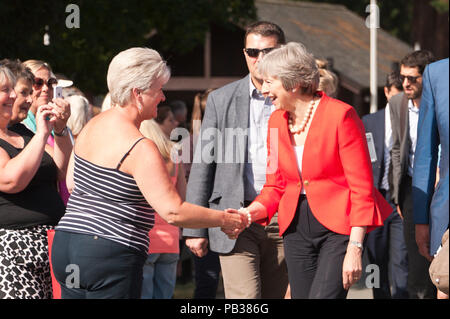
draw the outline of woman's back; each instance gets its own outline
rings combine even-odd
[[[146,253],[148,246],[148,231],[154,226],[154,211],[143,196],[133,177],[126,172],[120,170],[122,163],[133,149],[143,138],[137,129],[124,121],[114,121],[115,117],[113,113],[106,112],[87,125],[78,138],[74,151],[74,172],[73,176],[74,188],[68,203],[66,213],[59,223],[57,229],[79,233],[97,235],[123,244]]]
[[[100,114],[93,118],[83,129],[77,139],[74,149],[74,153],[86,160],[94,164],[107,168],[116,168],[122,158],[136,140],[142,136],[138,129],[134,126],[132,122],[124,120],[124,117],[116,113],[120,110],[111,109]]]

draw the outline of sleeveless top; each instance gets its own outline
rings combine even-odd
[[[139,138],[123,157],[116,168],[106,168],[92,163],[74,154],[74,182],[75,186],[68,202],[66,212],[55,229],[57,230],[94,235],[119,243],[147,255],[149,243],[148,233],[154,224],[154,210],[147,202],[138,187],[133,177],[126,173],[119,171],[120,166],[138,142],[145,138]]]
[[[44,151],[38,170],[29,183],[22,191],[13,194],[0,192],[0,228],[7,229],[21,229],[41,225],[56,225],[64,213],[65,208],[64,204],[59,195],[57,188],[57,168],[55,163],[50,155]],[[24,139],[24,147],[28,144],[34,135],[34,133],[30,131],[22,124],[16,124],[8,129],[18,134]],[[15,147],[3,139],[0,139],[0,147],[4,149],[12,159],[24,149]]]

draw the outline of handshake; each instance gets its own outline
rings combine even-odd
[[[225,220],[221,229],[230,239],[236,239],[242,231],[246,228],[250,227],[252,222],[252,218],[250,212],[247,208],[241,208],[238,210],[230,208],[223,210],[227,213],[225,216]]]

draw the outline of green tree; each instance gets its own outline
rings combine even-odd
[[[107,67],[112,57],[120,51],[133,46],[152,46],[152,35],[157,33],[162,40],[160,49],[188,52],[204,41],[204,36],[211,22],[224,25],[228,23],[241,24],[256,17],[256,12],[253,1],[225,0],[129,0],[125,1],[115,0],[41,1],[19,0],[3,0],[0,6],[0,19],[2,27],[0,38],[0,58],[41,59],[49,62],[55,71],[63,73],[73,80],[81,90],[95,94],[105,93]],[[71,14],[64,11],[69,3],[75,3],[80,9],[80,28],[66,28],[66,18]],[[50,46],[43,45],[43,36],[47,31],[50,36]]]

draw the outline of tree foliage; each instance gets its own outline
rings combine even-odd
[[[204,41],[204,36],[211,22],[224,25],[230,22],[240,24],[256,17],[256,11],[252,1],[226,0],[132,0],[123,1],[117,0],[99,0],[57,1],[3,0],[0,6],[0,19],[2,26],[0,53],[0,58],[41,59],[50,63],[55,71],[63,73],[75,82],[80,89],[97,94],[105,93],[107,67],[112,57],[120,51],[133,46],[145,46],[152,47],[152,35],[156,32],[161,40],[161,49],[187,53]],[[70,2],[76,4],[80,11],[80,28],[66,28],[66,20],[70,13],[65,11]],[[50,46],[43,45],[43,36],[47,31],[50,36]]]
[[[388,0],[378,0],[377,4],[379,8],[380,20],[380,27],[392,34],[394,36],[408,43],[411,42],[411,25],[413,17],[413,13],[414,1],[408,0],[398,0],[394,1]],[[371,0],[295,0],[293,1],[302,1],[317,2],[339,4],[346,6],[350,10],[363,17],[367,17],[370,13],[365,11]],[[449,0],[435,0],[439,2]]]

